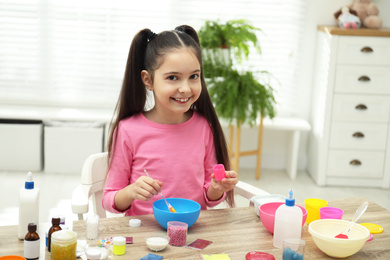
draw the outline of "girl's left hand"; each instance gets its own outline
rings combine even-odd
[[[226,171],[226,177],[219,181],[216,180],[214,174],[211,175],[212,179],[212,180],[211,184],[214,189],[224,192],[230,191],[230,190],[234,189],[234,188],[238,182],[238,174],[234,171]]]

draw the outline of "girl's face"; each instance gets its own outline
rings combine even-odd
[[[200,76],[201,70],[200,64],[193,51],[189,48],[182,48],[171,51],[164,56],[161,64],[158,69],[155,70],[153,82],[148,71],[142,71],[142,78],[146,87],[154,92],[155,106],[149,114],[152,120],[161,123],[172,124],[184,122],[188,119],[188,115],[186,113],[194,102],[199,98],[201,91],[201,80]]]

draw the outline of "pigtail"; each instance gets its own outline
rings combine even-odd
[[[148,40],[148,35],[151,31],[148,29],[142,29],[139,33],[135,35],[131,45],[127,61],[124,79],[122,89],[120,104],[120,109],[122,113],[120,120],[126,117],[131,116],[135,114],[143,111],[146,99],[146,89],[142,81],[141,75],[141,71],[145,69],[145,63],[144,65],[145,56]]]
[[[116,131],[120,121],[125,118],[141,112],[144,110],[146,99],[146,89],[142,81],[141,75],[141,71],[145,69],[144,61],[148,40],[148,33],[150,36],[151,30],[147,29],[143,29],[136,34],[131,44],[126,65],[126,67],[119,98],[114,111],[114,115],[117,118],[111,120],[109,132],[109,137],[107,146],[108,154],[108,161],[112,156],[113,148],[116,144],[117,131]]]

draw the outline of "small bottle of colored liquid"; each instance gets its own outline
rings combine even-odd
[[[29,223],[28,226],[28,232],[25,237],[24,240],[24,257],[29,260],[32,259],[39,259],[40,251],[40,238],[37,232],[36,231],[37,227],[35,223]]]
[[[60,218],[58,217],[53,217],[52,220],[52,225],[48,232],[48,251],[51,252],[51,238],[53,233],[57,231],[62,230],[62,228],[60,226]]]

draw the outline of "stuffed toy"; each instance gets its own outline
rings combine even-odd
[[[359,18],[361,22],[363,27],[369,28],[376,29],[380,28],[382,25],[382,21],[380,17],[378,16],[379,12],[379,10],[377,6],[370,0],[354,0],[352,4],[348,7],[351,9],[356,11]]]
[[[334,14],[334,16],[336,19],[340,28],[351,29],[356,29],[361,27],[361,22],[358,16],[357,17],[357,12],[348,8],[347,6],[343,6],[339,11]]]

